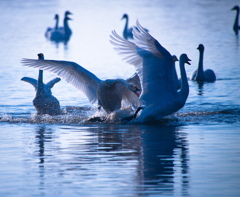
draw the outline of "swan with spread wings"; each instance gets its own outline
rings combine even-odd
[[[186,54],[182,54],[179,61],[182,87],[178,92],[175,87],[173,79],[172,64],[173,59],[171,54],[154,38],[147,32],[143,28],[137,20],[136,26],[139,29],[133,28],[133,34],[135,43],[129,41],[121,37],[114,30],[112,33],[110,42],[114,45],[114,49],[118,52],[118,54],[123,56],[125,61],[130,64],[134,65],[140,80],[142,91],[140,99],[143,105],[141,108],[143,109],[140,115],[137,119],[137,121],[144,122],[149,122],[156,121],[181,109],[184,105],[187,99],[189,92],[189,87],[184,64],[187,63],[188,65],[190,60]]]

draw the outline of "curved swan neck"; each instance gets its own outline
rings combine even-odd
[[[128,17],[125,17],[126,21],[124,29],[124,33],[126,31],[127,33],[128,27]]]
[[[174,81],[178,81],[178,78],[175,66],[175,61],[174,61],[172,66],[174,67],[172,67],[173,77]]]
[[[204,79],[203,64],[203,57],[204,49],[200,50],[199,51],[199,60],[197,73],[196,78],[197,81],[205,80]]]
[[[182,98],[185,104],[185,102],[188,96],[189,92],[189,87],[186,73],[183,60],[180,59],[179,64],[180,68],[181,82],[182,86],[181,84],[181,90],[180,88],[179,94]]]
[[[236,15],[234,24],[233,29],[234,30],[236,34],[238,34],[238,30],[239,28],[238,23],[239,13],[239,9],[236,10]]]
[[[71,34],[71,31],[68,24],[68,20],[66,17],[64,20],[64,30],[65,34]]]

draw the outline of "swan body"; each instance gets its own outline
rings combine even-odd
[[[133,33],[132,32],[133,28],[132,27],[128,28],[128,26],[129,18],[127,14],[124,14],[122,18],[123,19],[121,20],[126,19],[126,21],[123,32],[123,37],[126,39],[130,38],[128,39],[133,39]],[[144,30],[148,32],[148,30],[144,28]],[[135,28],[137,28],[136,26]]]
[[[58,28],[58,19],[56,19],[57,21],[56,27],[55,28],[50,30],[46,33],[46,37],[50,40],[55,41],[67,41],[69,40],[72,33],[72,32],[68,24],[68,21],[71,20],[73,20],[67,16],[71,14],[68,10],[67,12],[66,10],[64,20],[63,22],[64,26]]]
[[[43,83],[43,71],[41,70],[39,70],[39,75],[38,80],[32,78],[26,77],[24,77],[20,80],[30,83],[35,88],[36,94],[36,95],[33,101],[33,104],[36,110],[38,115],[46,114],[53,115],[59,115],[60,113],[60,106],[59,102],[52,94],[51,89],[55,84],[61,80],[60,78],[55,78],[46,84]],[[43,60],[44,59],[43,54],[38,54],[39,58]]]
[[[235,6],[230,10],[236,10],[236,14],[235,21],[233,27],[233,29],[236,35],[238,35],[238,30],[239,32],[240,27],[238,23],[239,17],[239,6]]]
[[[209,69],[208,69],[204,71],[203,68],[203,60],[204,46],[201,44],[199,44],[198,48],[196,49],[198,49],[200,54],[199,57],[198,69],[193,72],[190,78],[190,80],[198,81],[213,82],[216,80],[216,76],[213,70]]]
[[[189,87],[185,70],[184,65],[186,63],[190,64],[188,58],[186,54],[182,54],[179,61],[182,85],[180,90],[178,92],[174,86],[172,70],[172,64],[173,60],[171,55],[165,48],[161,46],[159,42],[155,39],[147,32],[144,29],[137,20],[137,25],[138,31],[133,27],[133,33],[135,44],[122,38],[114,31],[112,33],[110,42],[115,46],[114,49],[120,53],[117,54],[123,55],[125,60],[129,63],[134,65],[137,73],[140,79],[142,90],[141,94],[140,99],[143,105],[143,109],[140,115],[137,119],[137,121],[142,122],[147,122],[160,120],[163,117],[171,114],[177,111],[183,107],[187,99],[189,92]]]
[[[108,114],[118,109],[120,109],[123,103],[131,105],[136,108],[136,107],[140,106],[140,102],[138,96],[134,93],[137,89],[126,81],[122,79],[113,79],[101,80],[95,75],[76,63],[67,61],[47,60],[23,59],[22,62],[24,66],[28,66],[50,71],[51,72],[56,73],[67,82],[71,84],[86,95],[90,102],[93,103],[97,101],[100,108],[102,107]]]
[[[48,27],[45,33],[45,37],[47,37],[48,39],[49,35],[50,34],[52,34],[50,33],[58,30],[59,19],[59,15],[57,13],[54,18],[56,21],[55,27],[54,28]]]

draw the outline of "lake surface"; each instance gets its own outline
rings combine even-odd
[[[239,37],[234,34],[232,28],[236,14],[231,8],[240,2],[236,0],[170,1],[157,0],[153,1],[144,0],[116,1],[84,1],[68,0],[34,1],[0,0],[1,19],[0,50],[1,54],[0,73],[0,196],[169,196],[240,196],[240,47]],[[129,13],[129,25],[134,25],[137,19],[170,53],[179,56],[185,52],[191,60],[191,65],[185,65],[188,78],[198,65],[199,53],[196,49],[201,42],[205,46],[204,61],[204,69],[211,68],[216,72],[217,82],[200,84],[189,80],[190,92],[185,106],[175,114],[165,118],[156,125],[108,123],[86,123],[85,120],[96,112],[97,104],[91,105],[85,95],[63,80],[54,86],[52,93],[60,102],[63,114],[59,116],[36,116],[36,111],[32,104],[35,93],[33,87],[20,79],[25,76],[37,79],[38,69],[23,67],[19,61],[23,58],[37,58],[37,53],[44,53],[46,59],[66,60],[75,62],[92,72],[101,79],[114,78],[128,78],[135,72],[134,67],[123,62],[109,42],[109,36],[114,28],[121,36],[125,22],[121,20],[123,13]],[[66,9],[73,13],[69,22],[73,34],[68,43],[59,43],[51,42],[44,37],[45,28],[55,26],[54,15],[59,13],[61,26]],[[44,82],[57,76],[44,70]]]

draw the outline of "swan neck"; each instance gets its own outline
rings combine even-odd
[[[43,80],[43,70],[39,70],[39,73],[37,87],[38,87],[37,90],[37,94],[40,94],[43,90],[43,85],[44,87]]]
[[[184,104],[188,96],[189,92],[189,87],[186,73],[184,65],[184,62],[180,60],[179,64],[180,68],[181,82],[181,88],[179,92],[179,94],[183,100]]]
[[[58,28],[59,20],[57,17],[56,21],[55,30],[59,29]]]
[[[197,81],[205,80],[204,79],[203,64],[203,50],[201,51],[199,51],[199,57],[198,68],[196,78]]]
[[[178,81],[178,78],[175,66],[175,62],[174,61],[172,69],[174,82],[175,81]]]
[[[126,17],[126,21],[124,31],[127,31],[128,29],[128,17]]]
[[[238,20],[239,16],[239,10],[236,10],[236,15],[233,29],[235,30],[233,31],[238,31],[238,22],[239,18]]]
[[[64,19],[64,30],[65,34],[70,34],[71,33],[70,30],[67,19]]]

